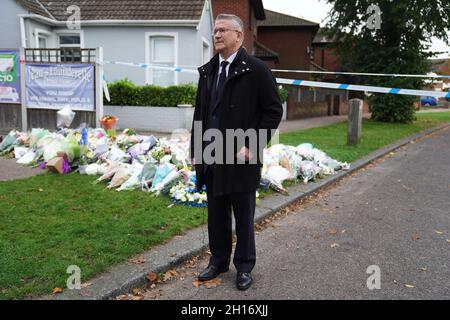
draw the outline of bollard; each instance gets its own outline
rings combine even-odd
[[[362,127],[363,100],[359,99],[351,99],[349,102],[348,125],[348,130],[347,145],[356,145],[360,143]]]

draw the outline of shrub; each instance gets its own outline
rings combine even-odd
[[[111,101],[104,100],[104,105],[139,106],[161,106],[174,107],[180,104],[188,104],[195,105],[195,101],[197,88],[195,84],[176,85],[167,87],[163,87],[155,85],[151,85],[137,86],[127,78],[108,84]],[[279,93],[282,104],[286,101],[288,94],[288,90],[281,86],[279,86]]]
[[[104,100],[105,105],[139,106],[162,106],[173,107],[182,104],[195,104],[196,90],[196,86],[192,84],[179,85],[175,86],[163,87],[151,85],[138,86],[126,78],[125,79],[108,84],[111,101]]]
[[[279,86],[279,94],[281,102],[284,103],[287,99],[289,93],[287,89],[282,86]]]

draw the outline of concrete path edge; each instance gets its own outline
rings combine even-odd
[[[182,235],[176,236],[164,243],[142,254],[146,262],[142,264],[135,264],[128,261],[112,267],[106,272],[90,280],[79,290],[64,290],[61,294],[42,296],[37,299],[50,300],[101,300],[110,299],[122,294],[130,293],[134,288],[144,287],[149,282],[146,278],[149,272],[161,273],[177,266],[208,249],[208,241],[206,225],[188,231]],[[424,130],[416,134],[409,136],[376,151],[352,163],[350,169],[314,182],[306,184],[299,184],[289,188],[289,195],[274,194],[266,197],[258,203],[255,214],[255,224],[269,217],[281,209],[286,207],[299,200],[315,193],[327,186],[336,182],[345,176],[362,168],[393,151],[428,135],[444,129],[450,127],[450,123]],[[82,269],[80,278],[83,280]]]

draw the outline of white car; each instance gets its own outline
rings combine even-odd
[[[19,102],[19,95],[15,88],[11,87],[0,87],[0,101],[2,101],[2,102],[11,100],[13,102]]]

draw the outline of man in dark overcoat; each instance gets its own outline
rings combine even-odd
[[[236,285],[239,290],[247,290],[253,282],[251,272],[255,265],[256,257],[254,222],[256,191],[260,182],[262,163],[262,151],[277,129],[282,117],[282,107],[275,79],[267,66],[260,60],[248,54],[242,46],[244,37],[242,20],[235,15],[221,14],[216,17],[213,35],[216,54],[209,62],[198,69],[200,74],[191,137],[191,158],[195,165],[198,191],[206,183],[208,204],[208,232],[211,255],[208,267],[197,277],[202,281],[211,280],[221,273],[228,271],[232,249],[232,228],[231,211],[235,216],[237,241],[233,261],[237,271]]]

